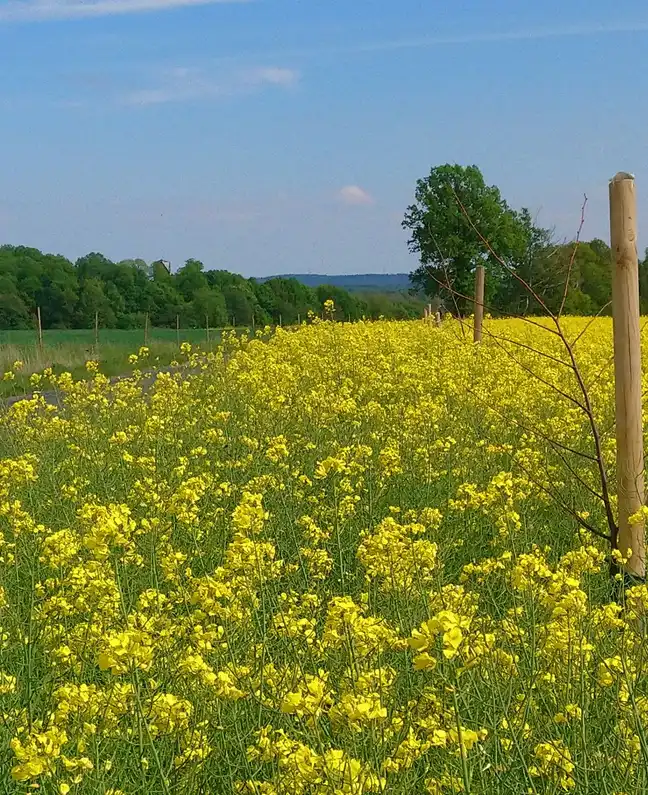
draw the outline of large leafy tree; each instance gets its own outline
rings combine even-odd
[[[175,278],[176,287],[186,301],[191,301],[194,296],[208,287],[208,282],[204,272],[204,266],[201,261],[194,259],[188,259],[182,267],[178,271]]]
[[[508,206],[497,187],[487,185],[478,167],[447,164],[433,168],[427,178],[418,180],[415,191],[415,202],[408,207],[402,224],[410,233],[409,246],[411,251],[418,254],[421,264],[411,275],[412,282],[429,296],[439,296],[444,299],[449,309],[456,307],[461,314],[472,304],[464,296],[472,296],[475,268],[482,263],[487,269],[487,304],[498,303],[511,279],[510,274],[489,251],[482,238],[486,239],[495,253],[515,267],[523,257],[529,242],[529,228],[522,217]]]
[[[224,327],[228,322],[227,308],[224,296],[221,290],[216,287],[205,286],[197,289],[193,297],[193,326],[199,328],[205,328],[207,321],[212,328],[217,328]]]
[[[77,323],[79,328],[91,328],[94,324],[96,313],[100,326],[113,329],[116,325],[116,316],[111,305],[110,299],[104,289],[104,284],[100,278],[93,276],[82,280],[77,308]]]
[[[37,304],[42,307],[42,322],[46,327],[55,328],[67,328],[74,322],[74,312],[78,297],[79,290],[76,270],[70,261],[61,256],[44,255],[42,261],[41,285],[36,295]]]
[[[357,320],[361,318],[364,308],[356,295],[353,295],[343,288],[336,286],[323,284],[315,288],[320,312],[323,308],[325,303],[328,299],[333,300],[335,307],[335,317],[339,320]]]

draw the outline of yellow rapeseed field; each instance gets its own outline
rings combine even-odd
[[[560,339],[537,323],[488,320],[484,342],[476,347],[457,321],[437,327],[423,322],[317,323],[251,340],[228,336],[219,351],[205,356],[185,346],[181,367],[146,387],[142,373],[112,385],[90,361],[87,383],[45,373],[35,386],[61,392],[61,408],[35,396],[0,414],[0,777],[3,792],[117,795],[185,794],[318,795],[489,793],[648,793],[648,644],[640,617],[648,605],[648,590],[643,584],[627,589],[623,608],[608,573],[609,549],[604,539],[578,527],[575,513],[603,535],[607,532],[589,424]],[[611,320],[564,320],[591,397],[614,493],[614,395]]]

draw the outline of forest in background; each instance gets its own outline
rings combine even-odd
[[[342,320],[376,319],[381,316],[392,320],[421,317],[425,299],[410,292],[350,292],[341,286],[322,284],[311,287],[294,278],[276,277],[261,281],[224,270],[206,269],[202,262],[191,258],[173,274],[162,259],[151,263],[136,259],[113,262],[100,253],[90,253],[73,263],[63,256],[44,253],[33,247],[0,245],[0,329],[33,328],[36,311],[40,307],[43,329],[92,328],[97,317],[100,327],[127,329],[144,327],[146,315],[151,326],[163,327],[204,328],[207,322],[213,328],[235,325],[293,324],[306,319],[310,311],[320,316],[325,300],[333,299],[336,309],[336,318]]]

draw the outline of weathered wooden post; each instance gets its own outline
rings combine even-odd
[[[37,316],[38,338],[39,347],[41,354],[43,350],[43,338],[41,316],[41,310],[39,305],[37,308]]]
[[[617,460],[618,538],[618,549],[625,556],[628,550],[633,550],[625,569],[630,579],[645,580],[645,533],[644,522],[630,523],[629,518],[639,510],[644,502],[644,468],[642,412],[642,377],[641,356],[635,183],[633,175],[621,171],[609,182],[610,208],[611,247],[614,266],[612,291],[615,376]]]
[[[99,315],[98,311],[95,311],[94,337],[95,353],[96,354],[98,350],[99,336]]]
[[[176,318],[176,329],[177,347],[180,348],[180,327],[179,316],[177,313]]]
[[[440,326],[442,318],[441,317],[441,312],[439,311],[438,310],[435,314],[435,320],[436,326]]]
[[[480,342],[482,338],[482,333],[484,306],[485,271],[483,265],[479,265],[476,270],[475,277],[475,290],[474,313],[474,342]]]
[[[206,323],[206,340],[208,347],[210,343],[210,333],[209,320],[209,316],[207,313],[205,317]]]
[[[148,346],[149,328],[149,314],[150,313],[146,312],[145,317],[144,340],[144,346]]]

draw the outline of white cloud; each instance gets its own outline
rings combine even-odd
[[[282,86],[290,86],[295,84],[299,78],[299,74],[294,70],[285,68],[269,67],[260,67],[262,68],[253,69],[244,74],[248,82],[257,85],[264,84],[264,83]]]
[[[338,199],[343,203],[349,205],[368,205],[374,203],[374,198],[366,191],[362,188],[356,185],[349,185],[342,188],[338,193]]]
[[[212,75],[201,69],[182,67],[176,67],[161,73],[156,86],[131,90],[122,96],[120,100],[121,104],[142,106],[189,101],[199,99],[213,99],[258,90],[266,86],[289,87],[295,85],[299,79],[299,73],[291,69],[276,67],[262,67],[231,72],[219,75]]]
[[[40,21],[82,18],[157,11],[179,7],[207,5],[221,3],[249,2],[249,0],[8,0],[0,3],[0,21]]]

